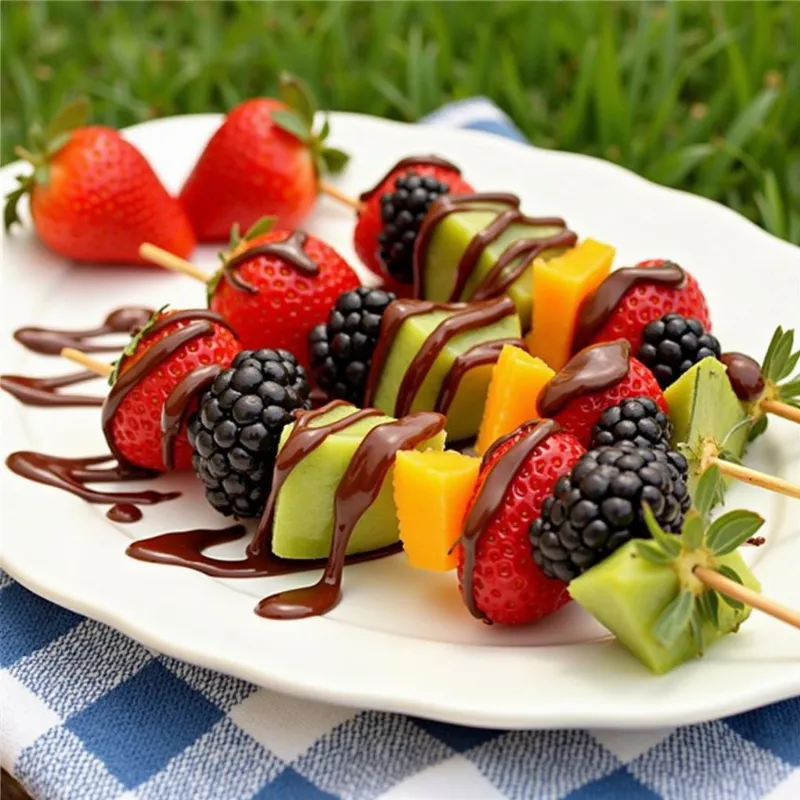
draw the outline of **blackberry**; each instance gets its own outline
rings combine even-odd
[[[667,388],[696,363],[707,357],[720,358],[721,350],[719,341],[704,329],[703,325],[695,318],[687,318],[677,313],[669,313],[664,316],[647,324],[643,331],[643,342],[636,357],[651,370],[662,388]]]
[[[612,447],[603,447],[586,452],[574,466],[570,474],[562,476],[555,484],[553,494],[544,501],[541,516],[531,524],[530,534],[534,560],[548,577],[570,581],[630,540],[636,538],[649,538],[650,534],[643,517],[642,503],[647,501],[664,531],[678,534],[691,501],[687,486],[687,462],[680,453],[638,447],[626,440]]]
[[[669,450],[673,427],[669,418],[658,406],[651,397],[628,398],[616,405],[607,408],[592,429],[590,449],[606,446],[612,446],[623,441],[630,441],[638,447],[652,447],[665,451]]]
[[[374,350],[380,333],[382,316],[388,305],[397,299],[393,293],[369,287],[361,287],[341,294],[329,314],[327,323],[315,326],[309,333],[311,372],[317,386],[331,399],[343,399],[356,405],[361,405]]]
[[[394,181],[395,192],[384,194],[381,199],[381,217],[384,225],[378,237],[379,257],[389,274],[401,283],[413,283],[413,254],[416,238],[428,208],[438,197],[449,192],[449,185],[441,182],[433,177],[422,177],[414,171],[410,171]]]
[[[262,512],[271,487],[274,463],[282,430],[292,419],[294,410],[308,408],[309,387],[305,370],[290,352],[283,350],[260,349],[240,351],[234,359],[231,367],[222,371],[200,399],[197,413],[191,417],[188,427],[188,440],[194,451],[192,462],[195,472],[205,484],[207,501],[220,513],[240,517],[258,517]]]

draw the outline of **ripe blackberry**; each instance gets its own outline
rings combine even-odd
[[[374,350],[379,337],[383,312],[397,298],[393,293],[369,287],[360,287],[340,295],[329,314],[327,323],[315,326],[309,333],[311,372],[315,383],[331,399],[340,398],[359,406],[362,401]]]
[[[395,180],[395,191],[383,195],[381,199],[381,216],[384,227],[378,236],[379,258],[390,276],[403,283],[413,283],[413,253],[417,235],[428,208],[439,196],[449,192],[449,185],[431,177],[422,177],[412,170]]]
[[[629,398],[605,410],[593,428],[589,450],[604,446],[612,446],[623,441],[630,441],[638,447],[652,447],[665,451],[669,450],[673,427],[669,418],[658,406],[651,397],[643,397]]]
[[[687,462],[678,452],[636,447],[632,442],[624,441],[615,446],[598,448],[583,455],[569,474],[561,477],[555,485],[553,494],[544,501],[541,516],[532,523],[530,533],[534,560],[548,577],[570,581],[633,538],[649,538],[650,534],[643,517],[642,503],[647,501],[664,531],[678,534],[691,501],[687,487]]]
[[[636,357],[652,371],[661,387],[665,389],[695,364],[707,357],[720,358],[721,350],[719,341],[712,335],[706,332],[702,324],[694,318],[687,318],[677,313],[670,313],[647,324],[643,331],[643,342]]]
[[[221,372],[211,386],[200,398],[197,413],[192,416],[187,429],[189,442],[194,451],[192,462],[195,472],[205,484],[207,501],[220,513],[240,517],[255,517],[261,515],[271,487],[274,463],[282,429],[292,419],[294,410],[308,408],[309,387],[305,370],[287,350],[260,349],[240,351],[234,359],[231,367]]]

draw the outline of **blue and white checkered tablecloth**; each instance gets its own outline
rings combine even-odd
[[[311,800],[338,798],[395,800],[576,798],[594,800],[770,798],[774,800],[800,800],[800,698],[720,721],[690,727],[636,732],[581,730],[504,732],[447,725],[401,715],[346,709],[288,697],[159,655],[108,627],[42,600],[0,571],[0,751],[3,765],[39,800],[92,800],[104,798]],[[424,121],[483,130],[518,139],[524,138],[506,117],[486,99],[474,99],[447,106]]]

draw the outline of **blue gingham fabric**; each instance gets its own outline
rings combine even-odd
[[[399,800],[451,799],[464,800],[567,798],[578,800],[650,800],[654,798],[717,800],[761,798],[796,800],[800,799],[800,698],[704,725],[634,732],[575,730],[505,732],[456,726],[399,715],[341,708],[280,695],[236,679],[161,656],[108,627],[42,600],[0,571],[0,751],[3,767],[16,776],[37,800],[92,800],[106,798],[174,800],[329,800],[333,798]],[[449,105],[424,120],[522,138],[508,118],[486,99],[478,98]]]

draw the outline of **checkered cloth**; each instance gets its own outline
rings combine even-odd
[[[580,730],[506,732],[461,727],[393,714],[351,710],[288,697],[159,655],[110,628],[40,599],[0,571],[0,751],[3,763],[38,800],[106,798],[312,800],[331,798],[418,800],[425,798],[482,799],[580,798],[584,800],[671,798],[797,800],[800,796],[800,698],[717,722],[683,728],[630,733]],[[424,121],[455,125],[523,139],[507,118],[486,99],[473,99],[446,107]]]

